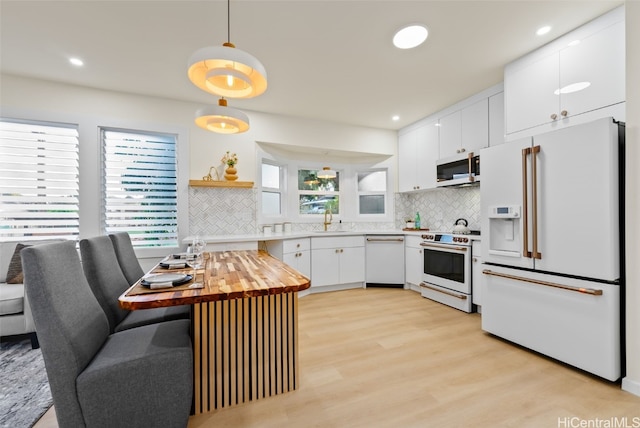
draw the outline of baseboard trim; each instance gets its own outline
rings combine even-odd
[[[626,377],[622,379],[622,386],[621,384],[622,389],[637,396],[640,396],[640,381],[630,379]]]

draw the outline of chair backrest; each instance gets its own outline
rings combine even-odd
[[[58,243],[46,244],[24,248],[21,252],[25,286],[29,299],[44,360],[59,426],[85,427],[80,405],[77,398],[76,379],[103,345],[109,334],[109,325],[106,317],[91,290],[84,275],[74,242],[69,241]]]
[[[119,307],[118,297],[130,286],[123,273],[118,262],[113,245],[109,237],[105,235],[81,240],[80,247],[83,269],[90,287],[109,320],[110,331],[113,332],[116,326],[130,313],[126,310]]]
[[[118,233],[110,234],[109,237],[111,240],[119,263],[123,273],[130,285],[131,285],[138,281],[144,275],[144,271],[139,263],[132,244],[129,234],[126,232],[120,232]]]

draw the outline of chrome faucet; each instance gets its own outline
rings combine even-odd
[[[324,213],[324,231],[328,231],[327,230],[328,225],[330,225],[332,221],[332,213],[330,209],[326,209]],[[329,220],[326,219],[329,218]]]

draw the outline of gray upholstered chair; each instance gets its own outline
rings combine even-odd
[[[190,323],[186,320],[177,320],[149,325],[111,334],[106,316],[91,290],[83,273],[74,241],[27,247],[21,253],[24,270],[24,280],[31,304],[58,421],[59,427],[186,427],[191,407],[193,384],[193,355],[189,333]]]
[[[126,232],[118,232],[120,233],[109,234],[109,238],[111,239],[119,264],[123,273],[130,285],[131,285],[138,281],[144,275],[144,271],[139,263],[132,244],[129,234]]]
[[[109,322],[111,332],[116,332],[148,324],[179,319],[190,319],[190,306],[175,306],[131,311],[123,309],[119,306],[118,298],[130,285],[120,267],[111,239],[106,235],[80,240],[80,247],[83,269],[90,287],[105,313]]]

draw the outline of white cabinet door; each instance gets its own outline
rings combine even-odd
[[[283,255],[283,262],[287,264],[292,267],[305,276],[310,277],[311,266],[310,265],[310,253],[307,249],[307,251],[300,251],[291,253],[287,253]]]
[[[311,278],[311,253],[308,249],[307,251],[301,251],[298,260],[297,270],[304,275],[309,278]]]
[[[558,115],[559,109],[559,97],[553,93],[558,88],[559,82],[558,70],[559,66],[559,56],[556,52],[527,65],[520,64],[516,66],[508,65],[505,69],[505,90],[506,130],[507,134],[527,129],[543,124],[553,122],[552,115]]]
[[[461,136],[460,151],[462,153],[476,152],[481,148],[488,147],[489,129],[488,99],[484,99],[462,109],[460,113]]]
[[[472,152],[488,146],[488,123],[489,119],[488,114],[488,99],[485,98],[460,110],[447,115],[440,118],[440,134],[439,155],[440,159],[452,157],[461,153]]]
[[[505,142],[504,107],[504,93],[502,92],[489,97],[488,101],[489,105],[489,146],[494,146]]]
[[[416,170],[416,154],[417,130],[413,130],[399,136],[398,145],[398,187],[400,192],[403,192],[415,190],[418,182]]]
[[[423,253],[421,248],[407,246],[405,249],[405,278],[407,283],[417,286],[422,282],[423,266]]]
[[[428,189],[436,187],[437,179],[436,161],[439,157],[439,131],[435,121],[422,127],[417,130],[416,151],[414,158],[416,165],[416,171],[417,185],[418,189]]]
[[[573,116],[607,106],[623,102],[625,98],[625,66],[624,23],[620,22],[581,40],[579,44],[560,50],[560,88],[567,88],[573,85],[584,83],[590,85],[584,89],[560,95],[561,117],[568,117]]]
[[[312,276],[311,287],[315,287],[322,286],[340,284],[340,275],[339,254],[338,249],[332,248],[322,249],[316,249],[312,250],[311,261],[311,268]]]
[[[481,245],[480,241],[476,240],[472,242],[472,298],[473,304],[481,306],[482,304],[482,291],[484,279],[482,272],[483,267],[482,264],[481,251],[482,253]]]
[[[461,111],[457,111],[440,118],[439,123],[440,127],[439,152],[440,158],[448,158],[460,153],[461,143]]]
[[[339,253],[339,259],[340,275],[339,282],[344,284],[348,283],[361,282],[365,281],[365,247],[354,247],[348,248],[341,248]]]
[[[434,188],[436,184],[436,162],[439,152],[439,137],[438,128],[434,122],[412,130],[399,136],[398,159],[398,169],[399,191],[403,192]]]

